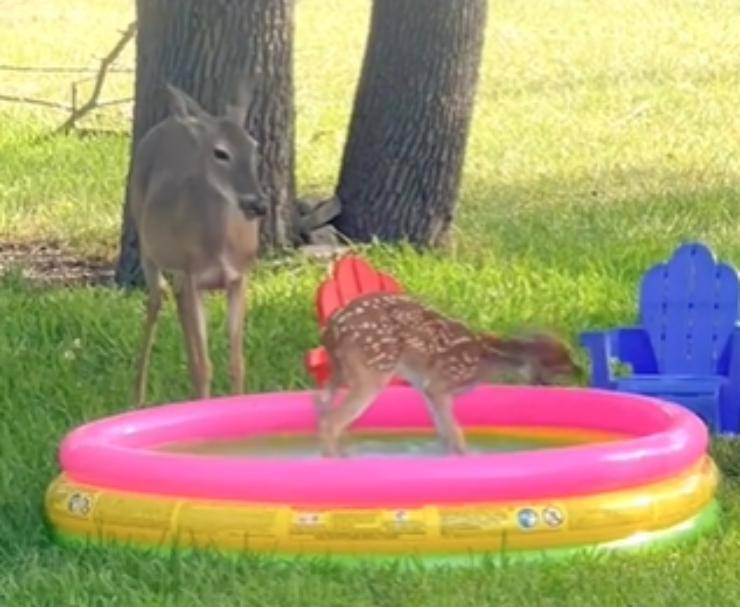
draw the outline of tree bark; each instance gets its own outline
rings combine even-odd
[[[221,114],[236,89],[237,79],[245,74],[251,85],[252,99],[245,127],[260,145],[260,164],[258,170],[263,188],[271,200],[271,208],[262,223],[261,242],[266,247],[289,246],[295,239],[293,64],[293,0],[137,0],[137,38],[135,100],[131,152],[149,129],[167,116],[168,110],[164,86],[169,81],[189,94],[211,113]],[[128,215],[128,187],[124,207],[120,255],[116,275],[117,284],[130,285],[141,282],[137,236]]]
[[[374,0],[370,31],[341,168],[337,194],[342,204],[342,212],[334,223],[339,230],[354,240],[367,241],[375,237],[385,241],[407,240],[418,245],[437,245],[443,241],[451,223],[458,191],[482,50],[486,16],[486,0]]]

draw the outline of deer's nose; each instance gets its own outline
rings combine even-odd
[[[256,193],[250,193],[250,194],[239,195],[239,205],[243,212],[249,216],[256,216],[261,217],[267,215],[268,206],[268,202],[266,198]]]

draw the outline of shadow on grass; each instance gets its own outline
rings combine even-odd
[[[597,264],[611,269],[620,277],[626,273],[635,278],[651,265],[667,257],[676,246],[686,240],[701,240],[710,245],[718,255],[740,264],[740,187],[726,186],[726,178],[720,175],[707,179],[712,183],[725,182],[719,185],[704,185],[693,176],[679,174],[672,176],[663,170],[630,171],[620,183],[603,185],[585,177],[568,176],[510,183],[482,180],[467,184],[465,198],[459,208],[455,237],[463,256],[482,259],[493,257],[509,262],[528,260],[543,266],[575,271]],[[644,192],[630,192],[630,181],[645,182]]]

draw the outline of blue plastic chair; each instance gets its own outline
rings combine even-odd
[[[668,262],[654,266],[643,277],[640,294],[640,316],[638,326],[581,333],[580,342],[589,352],[592,364],[591,386],[646,395],[674,402],[689,408],[706,422],[712,432],[736,434],[740,431],[740,289],[737,271],[726,263],[718,263],[710,250],[700,243],[688,243],[678,248]],[[623,376],[613,373],[612,362],[619,362],[631,366],[631,374]]]

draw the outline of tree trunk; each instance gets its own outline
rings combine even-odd
[[[335,222],[337,228],[353,240],[367,241],[375,237],[387,241],[408,240],[417,245],[436,245],[443,241],[452,220],[461,174],[481,55],[486,17],[486,0],[374,0],[370,31],[341,169],[337,193],[342,205],[342,212]]]
[[[189,94],[211,113],[222,114],[236,87],[237,79],[245,73],[252,86],[252,102],[245,126],[260,144],[260,180],[271,201],[271,208],[262,224],[262,246],[277,247],[290,245],[295,239],[293,65],[293,0],[137,0],[137,53],[135,101],[131,152],[149,129],[168,115],[164,84],[170,82]],[[141,282],[137,237],[128,213],[128,188],[124,207],[120,257],[115,280],[123,286]]]

